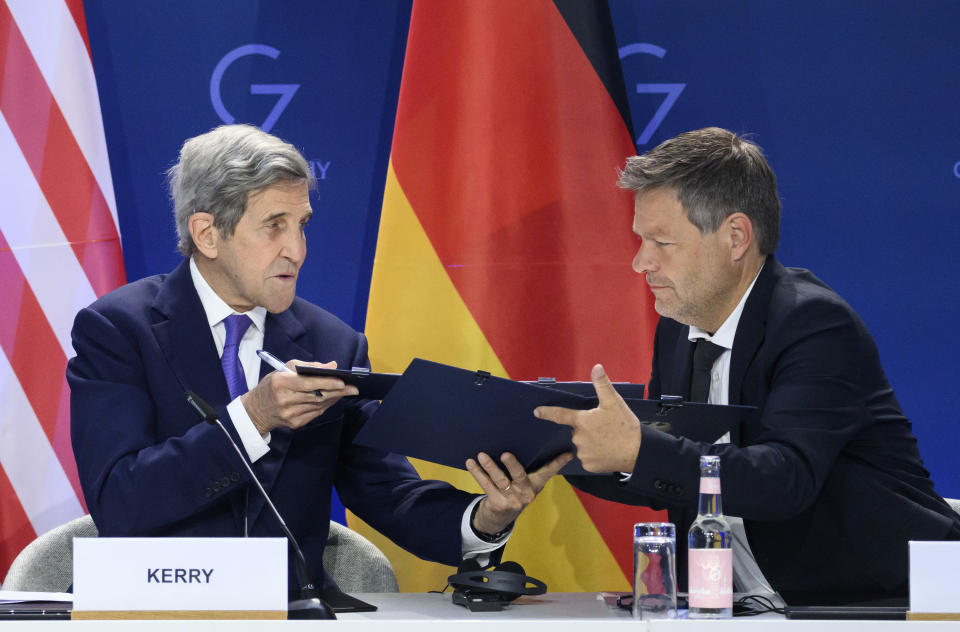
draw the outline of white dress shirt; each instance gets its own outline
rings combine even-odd
[[[217,295],[204,278],[191,257],[189,264],[191,276],[205,313],[219,356],[222,356],[226,336],[224,319],[236,312]],[[263,347],[266,315],[266,308],[259,306],[245,313],[253,323],[245,332],[238,346],[238,357],[243,368],[248,390],[258,385],[261,360],[255,352]],[[239,396],[228,404],[227,411],[252,464],[269,452],[270,435],[261,436],[249,416]],[[499,548],[509,539],[512,529],[493,543],[485,542],[476,536],[470,524],[470,519],[474,507],[484,496],[476,498],[466,509],[461,522],[462,552],[465,558],[476,558],[484,566],[490,557],[486,554]]]
[[[756,276],[735,309],[713,335],[691,325],[688,334],[689,340],[705,339],[725,349],[715,361],[711,371],[710,389],[707,404],[729,405],[730,362],[736,331],[746,302],[756,282]],[[748,543],[742,518],[725,514],[732,528],[733,542],[733,567],[735,591],[739,593],[773,596],[779,598],[766,579],[756,562]],[[728,432],[714,443],[730,443],[730,433]]]
[[[200,299],[217,349],[218,355],[222,357],[226,334],[224,320],[236,312],[218,296],[205,280],[196,265],[195,261],[191,257],[190,264],[191,277]],[[247,328],[238,346],[238,355],[244,374],[248,390],[254,388],[259,381],[260,359],[256,354],[257,350],[262,349],[266,314],[266,309],[259,306],[245,313],[252,320],[252,325]],[[257,430],[238,396],[228,404],[227,411],[252,464],[269,452],[269,432],[264,438]]]

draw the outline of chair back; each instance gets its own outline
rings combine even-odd
[[[945,498],[945,500],[956,513],[960,514],[960,499]]]
[[[3,583],[3,590],[20,591],[65,592],[72,584],[73,558],[73,537],[98,537],[98,532],[91,517],[87,514],[57,527],[39,536],[22,550],[14,560]]]
[[[331,575],[342,591],[349,593],[398,592],[398,582],[391,564],[384,554],[374,544],[358,533],[338,523],[331,521],[328,539],[323,557],[324,567]]]

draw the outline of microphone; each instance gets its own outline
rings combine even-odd
[[[295,553],[294,558],[295,568],[300,586],[300,599],[289,601],[288,606],[288,619],[336,619],[334,612],[326,602],[321,599],[318,591],[310,577],[305,557],[295,538],[249,464],[248,460],[220,420],[217,411],[209,404],[192,391],[186,390],[186,401],[196,410],[203,420],[212,425],[219,426],[238,455],[256,487],[274,514]]]

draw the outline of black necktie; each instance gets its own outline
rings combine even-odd
[[[691,380],[690,402],[707,402],[710,393],[711,375],[714,363],[726,349],[703,338],[696,340],[693,361],[693,370]]]

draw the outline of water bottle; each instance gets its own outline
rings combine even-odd
[[[698,515],[688,531],[689,558],[688,575],[689,618],[713,619],[732,617],[733,580],[732,565],[732,530],[722,513],[720,474],[720,460],[718,456],[700,456],[700,482]]]

